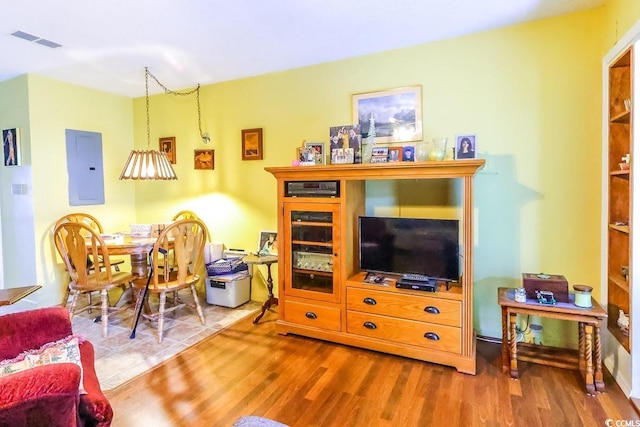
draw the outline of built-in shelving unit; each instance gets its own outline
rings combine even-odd
[[[618,324],[621,310],[630,317],[630,291],[632,227],[630,222],[632,209],[632,175],[631,168],[621,171],[620,164],[625,156],[629,155],[633,159],[631,100],[632,100],[632,69],[633,49],[630,47],[609,66],[608,75],[608,108],[609,112],[608,135],[608,195],[607,274],[608,328],[611,333],[629,353],[631,349],[628,332],[623,330]]]

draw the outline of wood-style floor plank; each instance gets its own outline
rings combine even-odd
[[[275,331],[276,313],[268,313],[258,325],[253,325],[250,317],[191,347],[173,358],[126,384],[106,393],[114,409],[113,427],[149,425],[185,427],[199,425],[221,427],[230,426],[242,415],[257,415],[274,419],[293,427],[322,426],[404,426],[546,426],[550,425],[577,426],[603,426],[606,419],[638,420],[638,415],[610,375],[605,376],[606,392],[593,397],[585,394],[579,372],[520,361],[520,380],[514,380],[502,373],[500,345],[483,342],[477,344],[477,376],[467,375],[448,367],[296,336],[280,336]]]

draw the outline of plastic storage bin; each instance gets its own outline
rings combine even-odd
[[[216,305],[235,308],[249,301],[250,297],[250,277],[247,273],[239,277],[236,275],[232,275],[232,280],[223,276],[211,276],[207,278],[206,289],[206,300],[208,304]]]

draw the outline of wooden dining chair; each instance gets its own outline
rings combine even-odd
[[[188,210],[182,210],[175,214],[173,218],[172,219],[173,221],[177,221],[183,219],[200,219],[195,212]]]
[[[178,309],[188,306],[195,309],[201,323],[205,324],[204,316],[196,290],[196,285],[201,278],[204,271],[204,249],[206,238],[206,227],[202,221],[197,219],[183,219],[168,225],[160,234],[150,255],[152,266],[151,275],[148,281],[148,294],[159,294],[159,302],[157,312],[144,315],[151,320],[158,320],[158,342],[161,343],[163,338],[165,315]],[[172,307],[167,307],[167,294],[172,294],[187,288],[191,290],[194,304],[187,304],[178,297],[174,299]],[[145,282],[139,281],[134,284],[136,299],[136,314],[140,310],[143,303]]]
[[[188,210],[182,210],[175,214],[171,220],[176,221],[184,219],[196,219],[201,220],[201,219],[195,212]],[[207,239],[207,241],[211,242],[211,237],[208,229],[205,224],[205,226]]]
[[[65,222],[79,222],[87,225],[100,234],[104,233],[103,227],[97,218],[89,214],[80,212],[75,212],[64,215],[55,222],[54,228]],[[120,265],[124,263],[125,259],[119,259],[111,257],[110,264],[114,269],[116,271],[120,271]],[[92,302],[92,292],[87,293],[89,312],[94,305]],[[70,293],[69,287],[67,287],[63,302],[66,304],[68,300]],[[97,257],[101,268],[104,268],[104,263],[101,257]]]
[[[119,307],[110,307],[108,296],[108,290],[117,287],[129,287],[138,276],[129,272],[113,271],[110,264],[109,250],[99,233],[84,223],[67,221],[60,224],[54,230],[55,245],[64,262],[70,277],[69,290],[73,295],[69,308],[70,318],[79,313],[91,307],[91,305],[77,311],[75,310],[78,298],[80,294],[99,291],[101,298],[101,308],[102,336],[107,337],[108,320],[109,316],[125,309],[126,305]],[[97,260],[100,256],[104,264],[104,269]]]
[[[75,212],[77,213],[70,213],[63,216],[56,221],[55,227],[64,222],[78,222],[83,223],[87,225],[100,234],[104,233],[103,227],[97,218],[89,214],[85,213]],[[111,258],[110,261],[111,266],[117,271],[119,271],[119,265],[123,264],[125,261],[122,259]],[[101,263],[103,259],[99,259]]]

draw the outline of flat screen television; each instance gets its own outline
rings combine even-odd
[[[358,222],[359,266],[361,271],[398,274],[413,273],[444,281],[459,281],[459,220],[403,218],[360,216]]]

